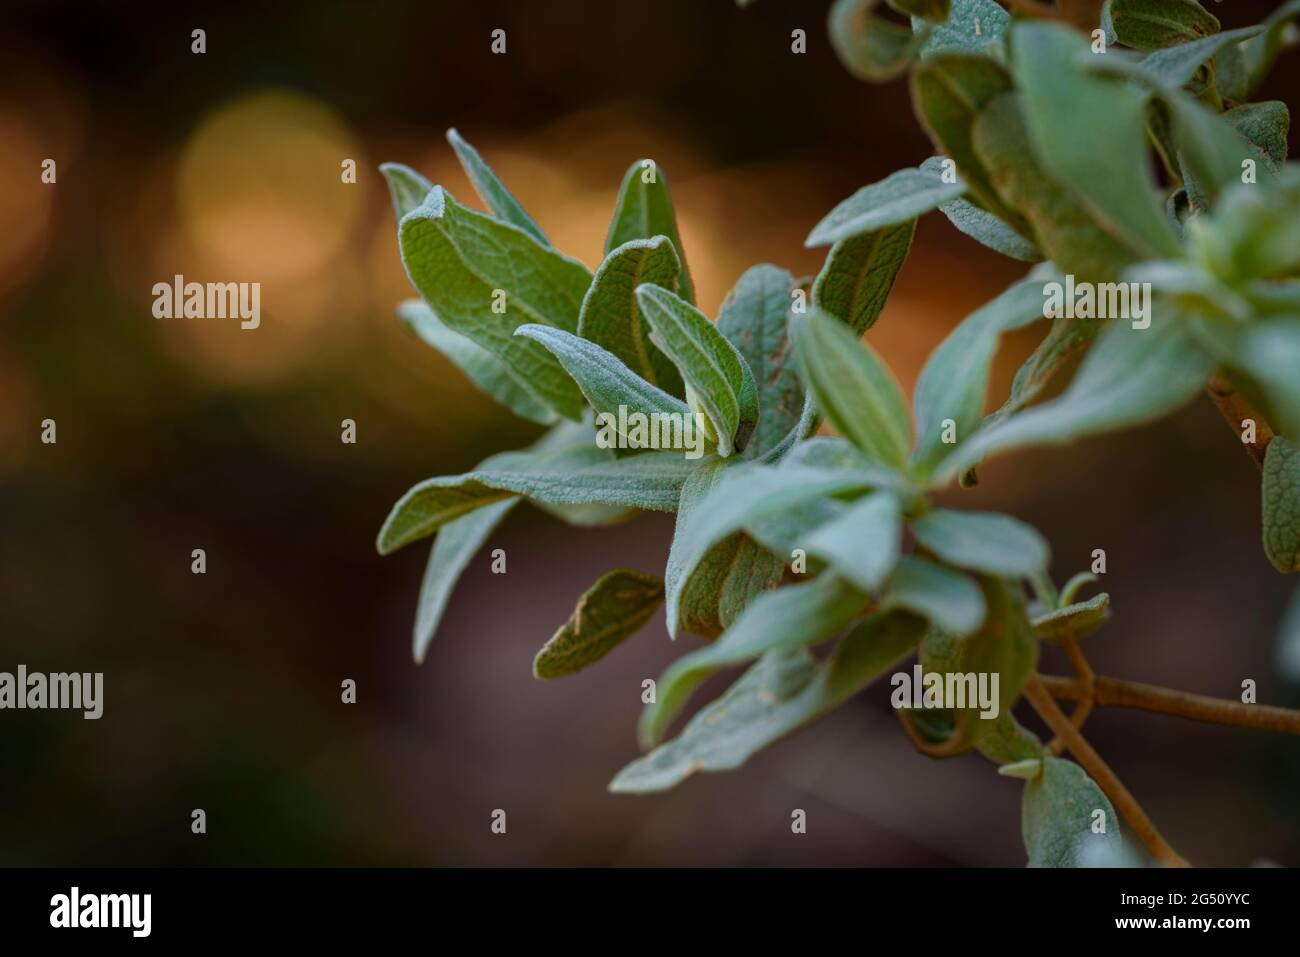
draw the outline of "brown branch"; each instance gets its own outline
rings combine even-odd
[[[1262,469],[1267,448],[1274,436],[1271,425],[1252,408],[1229,381],[1221,375],[1215,374],[1207,385],[1207,392],[1229,427],[1240,440],[1243,420],[1250,419],[1256,423],[1256,441],[1252,443],[1242,443],[1258,467]]]
[[[1066,633],[1059,640],[1084,689],[1084,693],[1078,699],[1070,718],[1072,724],[1078,731],[1082,729],[1094,705],[1092,690],[1095,675],[1072,633]],[[1048,745],[1048,753],[1058,757],[1065,749],[1065,741],[1057,735]]]
[[[1035,674],[1030,676],[1024,690],[1025,697],[1052,731],[1064,740],[1071,753],[1107,797],[1156,860],[1167,866],[1185,867],[1189,864],[1168,844],[1131,794],[1106,763],[1088,743],[1061,710],[1039,676]]]
[[[1091,691],[1080,680],[1041,675],[1043,683],[1054,696],[1064,700],[1081,701],[1090,697],[1100,707],[1123,707],[1170,715],[1203,722],[1300,735],[1300,711],[1274,706],[1249,704],[1102,676],[1095,676]]]

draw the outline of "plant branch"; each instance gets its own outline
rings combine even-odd
[[[1030,675],[1024,690],[1025,697],[1052,731],[1063,740],[1071,753],[1107,797],[1157,861],[1168,866],[1186,867],[1188,863],[1169,845],[1132,795],[1096,751],[1087,742],[1062,711],[1038,675]]]
[[[1274,436],[1271,425],[1251,407],[1230,382],[1221,375],[1215,374],[1207,385],[1207,392],[1231,430],[1240,440],[1243,420],[1252,419],[1256,425],[1256,441],[1252,443],[1242,443],[1258,467],[1262,469],[1267,448]]]
[[[1068,633],[1060,638],[1060,643],[1077,675],[1084,690],[1078,699],[1070,718],[1072,725],[1077,729],[1082,729],[1094,705],[1094,697],[1092,691],[1095,675],[1072,633]],[[1055,756],[1060,755],[1065,748],[1065,741],[1057,735],[1048,745],[1048,752]]]
[[[1101,676],[1095,677],[1091,691],[1079,680],[1050,676],[1041,676],[1043,683],[1053,696],[1066,700],[1082,701],[1090,696],[1099,707],[1123,707],[1176,716],[1203,722],[1273,731],[1300,736],[1300,711],[1275,706],[1248,704],[1135,682]]]

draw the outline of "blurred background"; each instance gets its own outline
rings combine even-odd
[[[1020,865],[1019,786],[976,755],[937,763],[911,750],[880,685],[731,774],[698,776],[660,797],[609,796],[605,784],[633,756],[641,684],[696,641],[669,642],[661,617],[596,667],[550,684],[532,679],[531,658],[598,574],[617,565],[661,573],[672,519],[647,515],[619,528],[575,532],[530,508],[517,509],[489,543],[508,552],[508,574],[492,575],[486,552],[469,566],[422,668],[411,663],[410,632],[427,545],[379,559],[373,537],[393,501],[418,479],[466,470],[489,453],[529,443],[540,430],[507,414],[395,322],[394,305],[408,295],[379,162],[402,160],[478,205],[442,135],[454,125],[482,151],[559,248],[596,267],[622,171],[650,155],[669,176],[701,305],[710,315],[746,266],[768,260],[805,275],[821,264],[801,240],[831,206],[861,186],[930,155],[902,83],[865,86],[840,69],[825,38],[826,2],[658,0],[645,4],[454,2],[372,4],[322,1],[268,5],[9,3],[0,38],[0,534],[0,670],[105,672],[105,717],[87,722],[77,712],[0,712],[0,864]],[[1252,677],[1264,703],[1300,704],[1272,667],[1272,639],[1291,584],[1272,571],[1259,546],[1259,474],[1206,399],[1156,426],[1063,449],[1008,457],[982,470],[982,487],[948,495],[966,506],[1005,509],[1037,525],[1052,542],[1057,580],[1087,567],[1093,547],[1107,549],[1114,621],[1086,643],[1099,672],[1233,698]],[[1097,711],[1086,731],[1177,849],[1199,865],[1300,864],[1300,743],[1134,712]],[[933,217],[924,218],[888,309],[869,337],[910,390],[926,355],[960,319],[1022,272]],[[262,282],[262,328],[153,319],[151,285],[180,273],[190,280]],[[999,359],[989,401],[998,403],[1039,330],[1011,340]],[[1284,58],[1259,98],[1296,98],[1298,60]],[[1275,3],[1213,5],[1227,28],[1259,21]],[[791,809],[808,811],[808,834],[790,834]],[[508,811],[508,835],[489,833],[494,808]],[[191,549],[206,549],[207,575],[190,574]],[[488,52],[494,28],[507,30],[507,55]],[[207,811],[208,834],[190,833],[191,809]],[[340,443],[341,419],[357,421],[357,445]],[[57,445],[39,441],[44,418],[57,420]],[[357,704],[340,703],[340,682],[357,681]],[[807,30],[807,54],[790,53],[794,28]],[[57,184],[40,182],[43,159],[57,160]],[[191,54],[191,30],[206,30],[207,53]],[[342,160],[356,160],[357,183],[340,182]]]

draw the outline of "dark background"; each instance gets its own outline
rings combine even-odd
[[[765,260],[808,274],[821,263],[801,238],[835,201],[931,151],[912,118],[905,82],[869,87],[845,74],[827,47],[824,3],[762,0],[744,12],[724,0],[614,4],[593,2],[213,5],[10,3],[0,42],[0,670],[105,671],[105,717],[85,722],[77,712],[0,712],[0,864],[741,864],[1020,865],[1019,786],[976,755],[938,763],[914,753],[890,711],[884,683],[730,775],[703,775],[660,797],[609,796],[605,784],[634,755],[640,685],[695,641],[669,642],[661,618],[598,666],[551,684],[531,678],[531,657],[599,573],[619,565],[661,572],[672,519],[648,515],[620,528],[575,532],[529,508],[518,509],[489,544],[507,551],[508,574],[492,576],[486,551],[468,569],[423,667],[411,663],[410,631],[426,545],[380,560],[372,541],[392,502],[417,479],[466,470],[489,453],[527,443],[539,430],[507,415],[395,323],[393,307],[408,292],[378,162],[403,160],[476,203],[442,136],[453,125],[479,147],[559,247],[596,266],[620,176],[635,158],[652,155],[670,176],[701,304],[711,314],[744,267]],[[1052,543],[1058,581],[1087,566],[1092,548],[1106,548],[1115,620],[1086,643],[1098,671],[1231,698],[1253,677],[1264,703],[1300,704],[1272,667],[1273,634],[1290,585],[1270,568],[1259,545],[1259,475],[1206,399],[1155,426],[1062,449],[1009,457],[984,469],[982,488],[947,496],[969,506],[1006,509],[1038,526]],[[1086,731],[1179,851],[1199,864],[1300,863],[1300,748],[1293,739],[1105,710],[1091,717]],[[909,389],[928,351],[967,313],[1020,273],[934,216],[924,219],[890,305],[870,338]],[[151,286],[178,273],[197,281],[262,281],[262,328],[153,319]],[[990,401],[999,400],[1038,330],[1011,341],[998,363]],[[1275,3],[1215,4],[1226,29],[1260,20]],[[1284,59],[1259,97],[1295,100],[1297,61]],[[507,30],[508,55],[489,54],[489,32]],[[794,807],[809,811],[808,835],[789,833]],[[341,419],[357,420],[359,444],[339,443]],[[489,833],[492,809],[508,810],[508,835]],[[207,810],[208,834],[190,834],[190,809]],[[340,184],[341,159],[357,160],[359,183]],[[790,54],[791,29],[807,30],[808,54]],[[191,549],[207,550],[208,574],[190,574]],[[57,185],[39,182],[44,157],[58,160]],[[342,679],[357,680],[359,703],[340,703]],[[44,418],[57,420],[58,444],[40,444]],[[192,29],[207,30],[207,54],[190,53]]]

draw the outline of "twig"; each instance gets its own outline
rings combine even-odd
[[[1025,697],[1052,731],[1063,739],[1071,753],[1108,798],[1157,861],[1168,866],[1186,867],[1188,863],[1168,844],[1131,794],[1105,762],[1088,743],[1061,710],[1040,678],[1036,673],[1030,676],[1024,690]]]
[[[1094,705],[1094,697],[1092,691],[1095,674],[1071,632],[1060,637],[1059,641],[1078,676],[1083,690],[1070,717],[1072,725],[1077,729],[1082,729]],[[1065,741],[1057,735],[1048,745],[1048,753],[1054,756],[1060,755],[1065,748]]]
[[[1250,406],[1230,382],[1220,375],[1216,374],[1207,385],[1207,393],[1218,409],[1229,427],[1240,440],[1243,420],[1249,419],[1254,421],[1256,428],[1255,443],[1242,443],[1258,467],[1262,469],[1267,448],[1275,435],[1269,423]]]
[[[1091,694],[1082,681],[1054,676],[1039,676],[1052,695],[1063,700],[1081,701],[1091,697],[1101,707],[1125,707],[1176,716],[1203,722],[1273,731],[1300,736],[1300,711],[1268,705],[1249,704],[1097,675],[1092,684]]]

